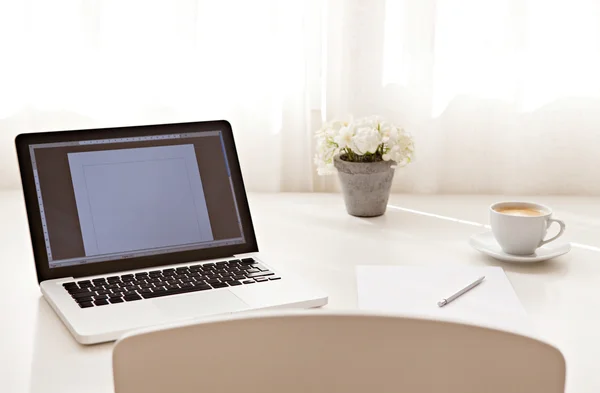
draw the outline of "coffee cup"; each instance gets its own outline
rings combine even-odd
[[[490,208],[490,222],[493,235],[500,246],[505,253],[516,255],[530,255],[534,254],[536,249],[559,238],[564,232],[565,228],[565,223],[560,220],[552,218],[552,210],[548,207],[540,204],[524,202],[502,202],[493,204]],[[558,234],[546,240],[547,229],[555,222],[558,223],[560,227]]]

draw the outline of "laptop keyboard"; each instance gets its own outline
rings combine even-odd
[[[210,290],[232,286],[247,285],[266,282],[280,279],[280,277],[258,262],[251,258],[211,263],[198,264],[185,267],[171,268],[95,279],[69,282],[63,284],[63,286],[81,308],[87,308],[173,295]]]

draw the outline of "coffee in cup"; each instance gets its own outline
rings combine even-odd
[[[535,217],[544,215],[545,213],[544,211],[532,208],[526,207],[506,207],[502,208],[498,208],[494,210],[499,213],[515,216],[526,217]]]
[[[490,221],[493,235],[504,252],[515,255],[530,255],[534,254],[536,249],[556,239],[562,235],[565,229],[565,225],[563,221],[552,218],[552,210],[546,206],[534,203],[522,202],[502,202],[494,204],[490,207]],[[560,229],[558,234],[550,239],[545,240],[548,229],[553,222],[559,223]]]

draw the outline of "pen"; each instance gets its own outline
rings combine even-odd
[[[483,276],[478,279],[464,288],[447,298],[442,299],[442,300],[437,303],[439,307],[442,307],[453,301],[457,298],[464,294],[478,285],[485,279],[485,276]]]

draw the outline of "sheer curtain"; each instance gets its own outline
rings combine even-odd
[[[232,123],[248,189],[266,191],[311,189],[313,180],[310,130],[320,123],[311,124],[308,102],[308,77],[319,79],[306,69],[314,48],[309,45],[313,32],[305,27],[312,15],[319,17],[318,2],[265,0],[164,0],[1,0],[0,5],[0,175],[0,186],[18,186],[18,177],[13,140],[18,132],[218,119],[227,119]]]
[[[539,193],[600,195],[600,182],[594,172],[600,165],[600,42],[600,2],[593,0],[206,0],[2,0],[0,4],[0,187],[19,186],[12,138],[20,132],[224,118],[232,122],[247,188],[256,191],[337,191],[337,179],[316,177],[312,161],[314,146],[312,134],[323,119],[380,114],[410,129],[417,140],[416,162],[396,173],[394,191],[426,193]]]

